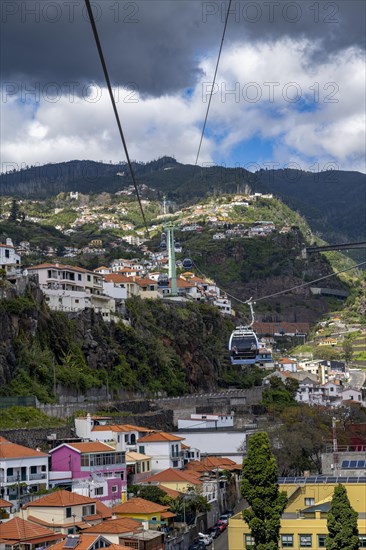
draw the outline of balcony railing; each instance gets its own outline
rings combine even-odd
[[[47,474],[45,473],[36,473],[34,474],[30,474],[29,476],[29,480],[47,479]]]

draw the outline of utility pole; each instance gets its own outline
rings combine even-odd
[[[174,227],[172,223],[168,223],[165,227],[167,234],[167,240],[169,265],[169,277],[171,284],[171,296],[177,296],[176,273],[175,246],[174,241]]]
[[[53,390],[54,396],[56,399],[56,377],[55,364],[55,360],[54,355],[52,360],[53,372]]]
[[[336,429],[336,423],[337,421],[335,417],[333,417],[332,420],[333,443],[333,458],[334,472],[335,476],[337,476],[338,466],[338,447]]]

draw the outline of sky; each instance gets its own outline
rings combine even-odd
[[[233,0],[205,134],[198,165],[241,166],[248,169],[294,167],[313,172],[330,169],[365,171],[365,3],[361,0],[254,0]],[[119,162],[125,160],[94,39],[83,0],[1,0],[1,171],[33,165],[80,159]],[[134,160],[147,162],[165,155],[174,156],[180,162],[194,164],[196,157],[223,30],[228,1],[174,0],[91,0],[93,10],[130,156]]]

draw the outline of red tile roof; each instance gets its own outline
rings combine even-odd
[[[15,505],[14,504],[3,499],[0,499],[0,508],[11,508]]]
[[[97,499],[84,496],[65,490],[57,490],[45,496],[31,502],[23,506],[24,509],[35,507],[62,507],[71,506],[94,503],[95,505]]]
[[[182,441],[186,438],[179,437],[169,433],[162,431],[158,432],[155,432],[147,435],[139,439],[138,442],[156,442],[175,441]]]
[[[0,442],[0,459],[22,458],[33,457],[47,457],[47,454],[35,450],[24,446],[13,443],[1,437]]]
[[[148,514],[155,513],[164,512],[168,510],[168,506],[162,506],[153,502],[143,499],[139,497],[134,497],[125,502],[118,505],[113,508],[113,512],[117,514]]]
[[[101,442],[97,441],[93,442],[69,443],[62,444],[49,452],[53,452],[65,445],[77,451],[82,454],[82,453],[105,452],[115,452],[115,448],[111,447],[111,446]]]
[[[87,534],[83,533],[77,536],[78,541],[75,547],[74,546],[75,550],[88,550],[97,542],[100,537],[102,540],[106,540],[99,534]],[[64,550],[66,542],[66,538],[64,540],[50,547],[53,550]],[[108,548],[112,548],[114,546],[119,549],[125,550],[131,550],[124,546],[116,545],[110,545]]]
[[[55,533],[51,530],[22,519],[18,517],[16,517],[8,521],[0,524],[0,539],[14,543],[29,541],[29,543],[34,539],[39,539],[40,542],[59,539],[62,535]]]
[[[188,472],[172,468],[163,471],[144,479],[144,483],[154,483],[158,482],[161,483],[168,482],[172,482],[191,483],[195,485],[198,485],[202,483],[197,477],[196,472]]]
[[[124,283],[128,282],[129,284],[131,281],[131,279],[121,274],[116,273],[113,273],[109,274],[105,274],[104,276],[104,280],[107,282],[112,282],[117,284]]]
[[[124,533],[129,532],[133,532],[137,531],[140,526],[141,528],[141,523],[130,518],[123,518],[119,517],[121,518],[107,520],[103,522],[93,526],[89,527],[83,531],[83,533],[116,534]]]

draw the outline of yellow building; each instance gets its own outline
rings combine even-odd
[[[168,507],[137,497],[133,497],[125,502],[114,507],[112,512],[118,517],[123,517],[151,523],[152,524],[159,524],[172,523],[175,514],[168,511]]]
[[[336,483],[327,483],[324,478],[319,477],[310,481],[304,482],[304,478],[297,483],[280,483],[280,490],[286,491],[289,501],[281,520],[280,539],[279,549],[290,548],[294,550],[308,549],[313,550],[325,548],[325,538],[328,532],[327,527],[327,516]],[[366,481],[358,483],[352,483],[344,482],[351,505],[358,513],[358,524],[360,543],[360,548],[366,548]],[[240,513],[230,518],[228,532],[228,550],[244,550],[254,543],[248,526]]]

